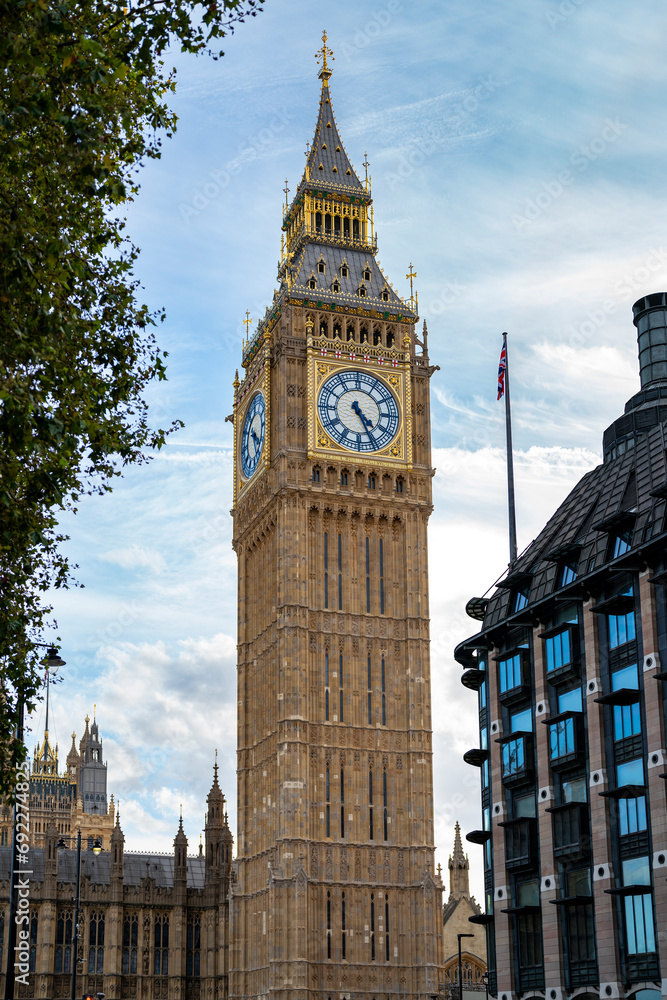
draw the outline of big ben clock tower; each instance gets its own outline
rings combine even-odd
[[[304,173],[292,201],[285,206],[278,292],[243,351],[244,379],[235,381],[234,546],[238,556],[238,841],[230,913],[229,993],[233,998],[271,996],[284,1000],[435,996],[442,966],[442,884],[434,869],[434,852],[427,537],[431,500],[429,368],[426,337],[416,338],[416,298],[400,299],[377,263],[370,180],[359,180],[341,141],[331,105],[329,52],[324,34],[319,77],[322,83],[317,126]]]

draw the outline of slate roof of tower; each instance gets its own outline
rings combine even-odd
[[[293,266],[296,285],[301,286],[311,295],[316,291],[329,301],[342,301],[342,297],[355,295],[355,305],[363,306],[365,301],[358,296],[359,287],[363,284],[366,288],[366,301],[370,298],[377,299],[381,308],[406,312],[406,306],[393,289],[379,267],[373,254],[361,249],[352,249],[340,246],[315,243],[307,243],[302,248]],[[316,279],[316,289],[309,290],[306,285],[311,277]],[[348,277],[342,277],[340,271],[344,262],[348,267]],[[336,279],[340,285],[340,293],[333,292],[331,286]],[[386,303],[381,300],[381,293],[386,289],[390,297]],[[318,265],[322,259],[326,265],[324,273],[319,272]],[[363,279],[366,268],[370,271],[370,280]]]
[[[160,889],[174,886],[174,856],[169,854],[161,855],[125,852],[123,858],[123,885],[139,885],[148,874]],[[92,852],[82,851],[82,876],[90,878],[93,884],[110,885],[110,852],[103,852],[97,857]],[[76,850],[64,849],[58,852],[58,881],[75,883],[76,878]],[[205,858],[201,856],[187,857],[187,887],[191,889],[203,889],[205,876]],[[44,882],[44,848],[31,848],[28,854],[29,863],[26,869],[33,872],[29,881]],[[0,882],[9,880],[11,847],[0,847]]]
[[[636,565],[639,546],[655,549],[653,560],[664,565],[667,528],[667,456],[665,451],[664,426],[660,425],[637,437],[635,446],[623,455],[594,468],[582,478],[536,538],[512,567],[511,572],[488,600],[482,631],[486,632],[507,619],[512,620],[511,601],[515,588],[511,582],[521,580],[528,589],[528,604],[524,614],[533,605],[562,591],[563,597],[586,584],[586,579],[599,573],[603,566],[621,569]],[[625,522],[633,526],[632,543],[629,551],[613,560],[608,557],[609,542],[615,518],[623,514],[629,515]],[[578,554],[578,571],[576,579],[569,587],[558,588],[559,553],[565,551],[574,546]],[[456,647],[465,659],[465,650],[475,647],[474,637]],[[520,621],[521,611],[516,616]]]
[[[318,118],[312,144],[300,186],[307,181],[319,185],[333,184],[349,188],[353,191],[361,193],[366,189],[359,179],[348,157],[338,131],[333,110],[328,82],[324,79],[320,98]]]

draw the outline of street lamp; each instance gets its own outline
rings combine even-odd
[[[21,867],[26,865],[26,855],[18,849],[21,845],[18,839],[19,813],[19,803],[15,795],[13,815],[12,858],[10,873],[10,905],[4,1000],[14,1000],[15,978],[17,953],[16,948],[16,939],[18,906],[19,878],[21,874]],[[24,706],[23,689],[19,680],[17,691],[17,716],[16,737],[19,744],[24,742]],[[41,663],[48,671],[65,665],[65,661],[59,656],[57,648],[52,645],[48,645],[46,655]],[[47,644],[34,643],[39,647]],[[21,837],[25,836],[22,832]]]
[[[457,933],[458,953],[458,968],[459,990],[459,1000],[463,1000],[462,968],[461,943],[461,938],[466,937],[474,937],[474,933]]]
[[[75,1000],[76,996],[76,981],[78,954],[79,922],[80,882],[81,854],[81,831],[79,827],[77,834],[76,877],[74,924],[72,964],[70,1000]],[[102,843],[99,837],[95,841],[93,847],[93,853],[98,856],[102,849]],[[62,836],[56,845],[58,849],[63,849],[67,848],[67,844]]]

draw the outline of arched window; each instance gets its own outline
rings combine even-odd
[[[169,939],[169,920],[168,916],[163,916],[155,918],[154,931],[154,975],[168,975]]]
[[[322,230],[322,212],[316,212],[315,219],[316,232],[320,233]]]
[[[318,272],[321,273],[325,273],[325,261],[323,260],[319,260],[318,263]]]
[[[357,239],[359,236],[359,223],[358,219],[354,219],[353,222],[353,238]]]
[[[350,234],[350,220],[346,217],[343,221],[343,233],[344,237],[349,238]]]
[[[341,220],[339,215],[334,215],[334,231],[336,236],[340,236],[341,228]]]
[[[331,235],[332,225],[332,221],[331,216],[328,212],[325,216],[325,231],[326,235]]]
[[[89,924],[89,947],[88,970],[89,975],[96,974],[103,974],[104,952],[105,915],[103,911],[98,911],[90,913]]]
[[[320,473],[321,471],[319,466],[314,466],[312,472],[312,482],[320,484]]]

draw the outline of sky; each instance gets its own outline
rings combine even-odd
[[[128,471],[108,496],[87,498],[62,523],[81,587],[54,593],[53,603],[64,666],[51,698],[51,730],[65,759],[73,728],[80,738],[85,715],[96,713],[127,848],[171,851],[181,805],[191,853],[198,848],[216,748],[232,829],[236,833],[235,722],[236,560],[231,548],[232,464],[232,380],[240,361],[246,309],[257,325],[275,289],[284,185],[296,190],[315,126],[320,88],[315,57],[325,26],[334,55],[331,94],[339,130],[357,173],[368,155],[381,265],[399,294],[409,296],[408,265],[414,264],[421,316],[428,321],[430,362],[441,366],[431,379],[434,485],[430,538],[436,859],[446,868],[457,819],[465,832],[480,826],[479,773],[460,759],[478,740],[476,697],[461,686],[453,646],[478,628],[463,610],[469,597],[483,595],[507,568],[508,556],[503,405],[495,400],[501,332],[509,331],[519,550],[527,546],[579,478],[600,461],[602,432],[640,385],[631,304],[645,293],[667,289],[665,214],[667,139],[665,120],[667,8],[642,0],[496,0],[386,0],[364,3],[341,0],[327,10],[302,0],[266,0],[264,13],[236,29],[219,61],[167,52],[178,71],[176,135],[143,171],[140,195],[128,212],[128,232],[142,251],[137,267],[144,301],[168,314],[157,335],[168,355],[168,381],[148,390],[153,424],[186,423],[151,463]],[[472,890],[481,898],[481,848],[469,844]],[[43,707],[31,718],[30,749],[44,728]]]

